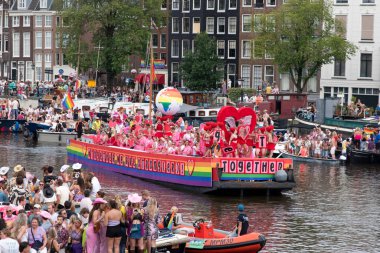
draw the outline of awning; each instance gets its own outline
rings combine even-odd
[[[197,106],[193,106],[188,104],[183,103],[178,113],[185,113],[189,111],[194,110],[200,107]]]
[[[135,78],[135,82],[136,81],[139,83],[148,83],[150,79],[150,74],[139,73]],[[157,80],[156,84],[165,84],[165,75],[163,74],[156,74]]]

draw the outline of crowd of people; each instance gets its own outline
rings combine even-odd
[[[297,135],[289,131],[279,138],[279,140],[285,142],[285,148],[288,153],[303,157],[309,157],[329,159],[338,159],[337,155],[337,150],[339,150],[341,154],[346,157],[347,155],[347,148],[357,149],[363,151],[371,151],[380,152],[380,130],[367,132],[363,129],[357,128],[354,130],[352,136],[348,138],[344,138],[342,134],[335,131],[331,131],[327,129],[324,131],[319,127],[316,128],[312,129],[310,133],[306,135]]]
[[[43,166],[43,178],[39,179],[27,172],[23,166],[18,165],[13,168],[13,176],[8,176],[11,172],[9,167],[1,167],[0,172],[0,200],[1,204],[0,211],[0,252],[14,253],[23,252],[42,253],[46,252],[101,253],[106,252],[125,253],[125,249],[130,246],[129,252],[135,252],[135,246],[140,253],[146,248],[150,252],[155,252],[155,242],[158,237],[158,224],[161,220],[156,199],[150,196],[149,191],[143,191],[141,195],[134,193],[128,195],[128,199],[123,203],[119,196],[108,196],[101,190],[101,186],[96,176],[90,172],[81,171],[81,164],[77,163],[71,166],[63,165],[57,175],[51,166]],[[172,211],[177,212],[177,208],[173,206]]]

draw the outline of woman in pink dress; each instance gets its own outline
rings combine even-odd
[[[100,241],[99,230],[101,229],[96,229],[101,226],[102,219],[104,218],[104,206],[107,202],[101,198],[97,198],[93,203],[93,207],[89,215],[89,223],[88,227],[86,231],[86,251],[89,252],[96,253],[107,252],[107,248],[106,247],[105,251],[101,251],[100,245]]]

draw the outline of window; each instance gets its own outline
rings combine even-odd
[[[167,8],[167,1],[166,0],[162,0],[161,9],[162,10],[166,10]]]
[[[72,4],[71,5],[71,0],[63,0],[63,7],[66,8],[70,8]]]
[[[190,41],[191,40],[185,39],[183,40],[182,41],[182,57],[185,57],[186,53],[191,50]]]
[[[60,48],[60,34],[57,32],[55,36],[55,46],[56,48]]]
[[[375,0],[363,0],[363,2],[361,3],[366,4],[374,4],[375,2]]]
[[[263,8],[264,6],[264,0],[255,0],[254,5],[255,8]]]
[[[22,8],[20,9],[26,8],[26,0],[18,0],[18,8]]]
[[[36,41],[35,45],[35,48],[40,49],[42,49],[42,32],[36,32],[35,35],[35,43]]]
[[[344,38],[346,38],[347,22],[347,16],[345,15],[336,15],[335,18],[335,31]]]
[[[56,19],[56,26],[59,27],[61,26],[61,20],[59,16],[57,16]]]
[[[345,76],[345,60],[342,60],[334,59],[334,76],[340,77],[341,76]]]
[[[31,46],[30,41],[30,33],[28,32],[24,32],[23,35],[23,56],[26,57],[30,57]]]
[[[252,18],[250,14],[246,14],[248,15],[242,15],[242,32],[251,32],[251,18]]]
[[[372,77],[372,54],[364,53],[362,53],[361,56],[360,76],[361,77],[365,77],[369,78]]]
[[[172,20],[172,33],[179,33],[179,28],[180,30],[179,25],[179,18],[175,17],[173,17]]]
[[[224,12],[226,8],[226,1],[228,0],[218,0],[218,12]]]
[[[264,58],[265,49],[264,48],[263,44],[259,42],[255,41],[254,44],[254,48],[253,52],[255,60],[256,59],[260,59]]]
[[[42,9],[43,8],[47,8],[47,0],[40,0],[40,8]]]
[[[171,80],[172,78],[172,84],[178,84],[179,82],[179,63],[177,62],[172,62],[171,65],[172,75]]]
[[[13,33],[13,57],[20,57],[20,34],[18,33]]]
[[[252,5],[252,0],[243,0],[243,7],[251,7]]]
[[[45,63],[51,63],[52,62],[51,55],[52,54],[48,53],[46,54],[45,55]]]
[[[234,64],[228,64],[227,67],[227,74],[228,84],[231,80],[231,88],[233,83],[234,84],[235,83],[236,73],[236,65]]]
[[[362,15],[362,26],[361,39],[364,40],[373,40],[373,36],[374,20],[374,16],[372,15]]]
[[[273,59],[274,57],[270,54],[270,50],[266,49],[268,48],[272,48],[274,47],[274,43],[270,41],[267,41],[266,44],[265,55],[265,59]]]
[[[267,6],[271,7],[276,6],[276,0],[267,0],[266,4],[267,2]]]
[[[263,67],[259,65],[255,65],[254,67],[253,65],[253,88],[254,88],[258,89],[259,85],[260,87],[262,83],[262,71]]]
[[[214,10],[215,8],[215,0],[207,0],[207,9],[210,10]]]
[[[187,18],[182,18],[182,33],[189,33],[190,31],[190,18],[186,17]]]
[[[178,58],[179,56],[179,43],[178,39],[173,39],[172,42],[172,57]]]
[[[267,31],[271,32],[275,32],[275,16],[273,15],[270,15],[266,16],[266,19]]]
[[[241,78],[243,79],[242,88],[249,88],[250,86],[250,66],[248,65],[242,65],[242,67]]]
[[[182,0],[182,12],[189,12],[190,10],[190,0]]]
[[[336,0],[336,4],[347,4],[348,2],[348,0]]]
[[[160,47],[162,48],[166,48],[166,34],[161,34],[161,41],[160,39],[161,44]]]
[[[26,27],[30,27],[30,19],[31,21],[30,16],[24,16],[23,19],[23,26]]]
[[[159,47],[158,46],[158,34],[152,34],[152,46],[155,48]]]
[[[50,30],[49,32],[45,32],[45,49],[51,49],[52,42],[52,38]]]
[[[217,43],[217,53],[219,58],[224,58],[225,54],[225,41],[223,40],[218,40]]]
[[[9,48],[9,42],[8,35],[4,34],[4,52],[8,52]]]
[[[193,34],[195,34],[200,33],[200,25],[201,21],[199,17],[195,17],[194,19],[193,17]]]
[[[35,26],[38,27],[42,27],[42,16],[35,16],[36,20]]]
[[[256,14],[258,15],[254,15],[254,32],[260,32],[262,29],[262,15],[260,14]]]
[[[172,3],[172,10],[179,10],[179,0],[173,0]]]
[[[45,16],[45,27],[51,27],[52,25],[52,16]]]
[[[4,16],[4,27],[7,28],[8,28],[9,16],[7,12]]]
[[[237,18],[235,17],[229,17],[228,20],[228,33],[231,34],[236,34],[236,28]]]
[[[20,22],[20,17],[19,16],[15,16],[13,17],[12,18],[12,27],[19,27],[20,23],[19,20]]]
[[[235,57],[236,59],[236,42],[235,40],[232,40],[228,41],[228,58],[234,59]]]
[[[193,9],[196,10],[200,10],[201,8],[201,0],[193,0]]]
[[[225,18],[223,17],[218,17],[217,20],[217,28],[218,26],[217,34],[224,34],[225,32]]]
[[[250,58],[251,56],[251,41],[245,40],[243,40],[242,43],[242,58]]]
[[[237,9],[237,0],[229,0],[229,9]]]
[[[212,17],[207,17],[206,20],[206,32],[209,34],[214,34],[214,18]]]
[[[274,80],[274,66],[272,65],[269,65],[265,66],[265,78],[264,76],[265,81],[269,84],[273,84]]]

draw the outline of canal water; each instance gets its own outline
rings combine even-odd
[[[121,195],[125,200],[129,192],[140,192],[144,189],[149,189],[159,202],[161,214],[165,214],[172,205],[177,205],[185,220],[190,221],[202,217],[212,221],[215,227],[230,230],[235,225],[236,209],[238,203],[244,203],[248,215],[250,219],[250,231],[257,231],[265,235],[268,243],[262,252],[379,252],[380,246],[380,165],[333,166],[295,163],[296,188],[279,196],[274,197],[256,196],[233,197],[211,196],[178,191],[115,173],[95,171],[107,196]],[[0,166],[14,166],[21,163],[28,170],[40,176],[42,166],[49,164],[58,168],[66,162],[66,146],[28,143],[24,141],[22,135],[6,134],[0,134]]]

